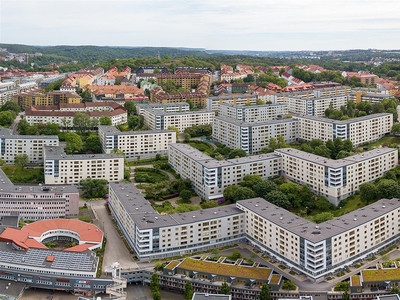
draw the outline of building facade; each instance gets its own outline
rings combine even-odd
[[[0,128],[0,157],[8,163],[14,163],[14,159],[16,155],[24,154],[28,155],[29,162],[34,163],[38,163],[43,162],[44,157],[43,152],[43,146],[59,146],[59,141],[58,136],[42,136],[20,135],[13,135],[11,130],[7,128]]]
[[[206,102],[206,106],[207,110],[212,111],[219,112],[220,107],[219,109],[220,104],[246,105],[256,105],[257,103],[258,98],[256,95],[246,94],[243,94],[239,95],[219,96],[211,97],[207,97]]]
[[[154,157],[158,154],[167,155],[168,153],[169,144],[176,143],[176,132],[172,130],[162,130],[136,131],[122,132],[112,126],[98,126],[98,133],[102,148],[104,153],[110,154],[114,148],[122,151],[127,159],[140,157],[141,158]]]
[[[57,106],[61,104],[76,104],[81,103],[82,98],[75,92],[66,92],[56,91],[45,93],[40,92],[36,91],[28,91],[17,94],[12,98],[13,102],[17,103],[22,109],[26,109],[32,106],[42,106],[55,105]]]
[[[110,182],[121,181],[124,177],[124,156],[113,154],[94,154],[72,155],[67,155],[62,147],[45,147],[44,152],[44,160],[45,184],[51,184],[55,185],[64,184],[78,184],[81,180],[89,178],[96,179],[104,179]]]
[[[284,116],[288,114],[288,109],[287,105],[283,104],[252,105],[241,105],[227,104],[223,103],[219,105],[219,111],[218,116],[235,119],[241,121],[250,123],[259,122],[263,122],[280,119]]]

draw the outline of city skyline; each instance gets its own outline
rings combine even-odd
[[[85,0],[81,1],[60,1],[6,0],[1,2],[0,43],[9,43],[39,45],[91,45],[126,46],[183,47],[228,50],[277,51],[366,49],[370,48],[387,49],[399,49],[396,38],[400,32],[400,20],[396,15],[396,9],[400,4],[393,0],[374,1],[342,0],[327,3],[313,0],[305,0],[301,2],[290,0],[283,4],[275,0],[267,2],[255,1],[248,2],[238,1],[189,1],[175,0],[166,2],[161,0],[141,1],[110,0],[102,1]]]

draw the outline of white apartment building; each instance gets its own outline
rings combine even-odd
[[[30,125],[34,125],[50,123],[55,123],[62,127],[72,127],[74,115],[78,112],[87,114],[90,118],[99,120],[103,116],[108,116],[111,120],[113,126],[127,123],[127,111],[123,106],[115,102],[108,101],[106,102],[92,102],[69,104],[65,104],[42,106],[31,106],[26,108],[25,113],[25,119]]]
[[[7,101],[11,101],[14,94],[15,96],[18,92],[17,85],[15,82],[9,81],[11,82],[0,82],[0,105],[4,105]]]
[[[144,158],[149,157],[154,157],[158,154],[164,155],[168,155],[169,144],[176,143],[176,132],[172,130],[160,130],[134,131],[122,132],[112,126],[100,126],[98,128],[98,133],[102,148],[104,153],[110,154],[113,149],[118,149],[122,151],[127,159],[138,157]]]
[[[237,207],[245,212],[246,226],[246,237],[251,245],[287,266],[304,274],[311,280],[318,282],[342,269],[370,256],[374,255],[389,246],[398,242],[400,235],[400,199],[382,199],[372,204],[332,220],[317,224],[304,219],[270,203],[261,198],[256,198],[236,202]]]
[[[29,82],[23,83],[18,84],[18,93],[21,93],[26,92],[33,89],[37,89],[38,87],[38,83],[34,81],[33,82]]]
[[[332,105],[333,109],[340,110],[340,107],[347,105],[348,96],[339,96],[319,97],[315,97],[313,93],[309,98],[286,96],[285,98],[285,102],[288,106],[289,112],[301,115],[324,116],[326,109]]]
[[[213,140],[217,141],[231,148],[239,148],[244,150],[251,155],[259,152],[264,148],[268,148],[270,138],[277,138],[278,136],[282,136],[286,142],[293,142],[297,140],[298,134],[298,122],[292,118],[272,121],[268,121],[248,123],[230,118],[217,116],[213,121],[213,132],[212,134]]]
[[[229,118],[251,123],[256,122],[262,122],[280,119],[284,116],[288,114],[288,108],[286,104],[278,104],[256,105],[243,105],[227,104],[223,103],[219,105],[219,111],[218,116]]]
[[[275,149],[276,154],[281,157],[281,170],[280,174],[292,180],[301,184],[306,184],[317,194],[326,197],[333,205],[338,205],[340,201],[357,192],[362,183],[369,182],[381,177],[389,170],[397,166],[398,162],[398,153],[397,149],[391,148],[381,148],[337,160],[330,159],[302,151],[290,148]]]
[[[387,94],[388,93],[375,92],[371,92],[363,90],[355,90],[357,91],[352,91],[349,95],[349,100],[353,101],[357,103],[364,101],[372,103],[380,103],[384,100],[389,98],[393,98],[393,95]]]
[[[186,112],[190,111],[190,105],[186,102],[178,102],[174,103],[156,103],[140,104],[136,104],[136,108],[138,116],[143,114],[143,110],[147,110],[151,109],[163,111],[168,113],[171,112]]]
[[[223,197],[223,191],[228,186],[236,184],[242,180],[245,175],[250,174],[260,175],[263,179],[279,175],[281,168],[281,157],[273,153],[219,161],[208,156],[196,149],[186,144],[179,144],[170,144],[168,159],[170,165],[183,178],[191,179],[193,187],[197,194],[207,200],[216,199]]]
[[[7,128],[0,128],[0,157],[8,163],[14,163],[14,159],[16,155],[24,154],[28,155],[29,162],[34,163],[38,163],[43,162],[43,146],[59,146],[59,141],[58,136],[42,136],[20,135],[13,135],[11,130]]]
[[[348,139],[356,146],[377,140],[390,133],[393,125],[393,114],[389,113],[380,113],[342,121],[310,116],[295,116],[294,118],[298,123],[298,138],[309,141],[313,139],[319,139],[323,141],[332,140],[339,138],[343,140]]]
[[[81,180],[89,178],[96,179],[104,179],[110,182],[122,181],[124,177],[124,156],[113,154],[89,154],[67,155],[62,147],[51,147],[49,146],[44,148],[44,162],[45,184],[78,184]]]
[[[152,130],[165,130],[172,126],[178,128],[180,132],[183,132],[185,129],[194,125],[204,125],[211,124],[215,115],[213,111],[200,110],[200,111],[170,112],[165,112],[161,110],[153,109],[146,109],[141,112],[144,118],[144,124],[148,126]]]
[[[162,258],[209,250],[244,241],[245,222],[243,212],[233,205],[229,205],[198,211],[168,215],[161,215],[156,212],[135,186],[129,183],[109,183],[109,205],[111,212],[128,243],[139,259],[147,259]]]
[[[208,97],[206,100],[206,108],[209,112],[210,111],[218,112],[220,104],[246,105],[256,105],[257,103],[258,98],[256,95],[248,94],[241,94],[239,95],[218,96],[212,97]]]
[[[5,216],[18,216],[24,219],[31,220],[51,219],[60,218],[73,218],[78,216],[79,212],[79,192],[77,187],[68,185],[64,186],[49,186],[41,185],[37,186],[21,185],[14,185],[0,168],[0,181],[1,185],[0,198],[0,215]]]

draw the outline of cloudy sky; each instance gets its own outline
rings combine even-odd
[[[0,0],[0,42],[36,45],[82,45],[187,47],[213,49],[250,50],[331,50],[360,48],[400,49],[400,0],[235,0],[68,0]]]

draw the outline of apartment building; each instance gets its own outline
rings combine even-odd
[[[313,93],[307,97],[301,97],[285,96],[285,102],[288,106],[288,112],[301,115],[324,116],[325,110],[331,106],[336,110],[340,110],[340,107],[346,105],[348,100],[348,96],[339,96],[319,97],[315,97]]]
[[[59,105],[62,104],[76,104],[81,103],[82,98],[75,92],[66,92],[56,91],[45,93],[40,92],[36,91],[27,91],[17,94],[12,97],[12,101],[16,103],[23,109],[30,108],[28,107],[35,106]]]
[[[192,212],[167,215],[158,214],[135,186],[129,183],[113,183],[109,183],[109,197],[108,201],[111,212],[129,245],[135,252],[139,259],[147,259],[162,258],[186,254],[200,251],[204,251],[244,241],[244,217],[242,212],[233,205],[229,205],[221,207]]]
[[[45,184],[78,184],[81,180],[89,178],[96,179],[104,179],[110,182],[122,181],[124,177],[124,156],[113,154],[89,154],[67,155],[62,147],[51,147],[49,146],[44,148],[44,160]]]
[[[79,112],[89,115],[90,119],[95,119],[99,121],[102,116],[110,117],[112,125],[116,125],[125,124],[127,121],[127,113],[126,108],[115,102],[109,101],[107,102],[91,102],[72,104],[46,105],[47,106],[30,106],[25,109],[25,120],[31,125],[51,123],[57,124],[61,127],[72,127],[75,114]]]
[[[263,179],[279,175],[281,168],[281,160],[280,156],[273,153],[219,161],[208,156],[196,149],[186,144],[170,144],[168,159],[170,165],[183,178],[191,180],[194,189],[198,195],[207,200],[216,199],[223,197],[223,191],[227,186],[236,184],[242,180],[245,175],[250,174],[260,175]]]
[[[257,103],[258,98],[256,95],[246,94],[242,94],[240,95],[216,96],[214,97],[207,97],[206,102],[206,106],[207,110],[212,111],[219,112],[220,108],[220,104],[246,105],[256,105]]]
[[[357,91],[352,91],[349,95],[349,100],[353,101],[357,103],[364,101],[372,103],[380,103],[384,100],[393,97],[393,95],[387,93],[377,92],[373,92],[365,90],[355,90]]]
[[[179,102],[175,103],[152,103],[140,104],[136,104],[136,110],[138,115],[139,115],[143,114],[143,110],[147,110],[151,109],[163,111],[168,113],[169,112],[186,112],[190,111],[190,105],[186,102]]]
[[[4,105],[7,101],[11,101],[13,96],[17,94],[18,90],[17,89],[17,85],[15,82],[9,81],[11,82],[0,82],[0,105]]]
[[[14,163],[14,159],[16,155],[24,154],[28,155],[29,162],[34,163],[38,163],[43,162],[44,157],[43,152],[43,146],[59,146],[59,141],[58,136],[42,136],[20,135],[13,135],[11,130],[7,128],[0,128],[0,157],[8,163]]]
[[[295,116],[294,118],[298,123],[298,138],[309,141],[313,139],[319,139],[325,142],[328,140],[333,140],[340,137],[343,140],[348,139],[356,146],[375,141],[390,133],[393,123],[393,114],[389,113],[380,113],[342,121],[310,116]]]
[[[263,122],[267,121],[280,119],[284,116],[288,114],[288,106],[285,104],[277,104],[255,105],[245,105],[231,104],[221,103],[219,106],[219,111],[218,116],[230,118],[250,123],[257,122]]]
[[[280,174],[292,180],[301,184],[306,184],[317,194],[326,197],[333,205],[338,205],[340,201],[357,192],[362,183],[369,182],[381,177],[389,170],[397,166],[398,162],[398,153],[397,149],[391,148],[380,148],[337,160],[330,159],[302,151],[290,148],[276,149],[274,153],[281,157],[281,170]]]
[[[387,247],[398,242],[400,235],[400,201],[396,199],[384,199],[340,217],[318,224],[313,223],[272,204],[261,198],[256,198],[236,202],[237,207],[243,211],[246,217],[246,236],[251,245],[287,266],[305,274],[311,281],[321,281],[326,277],[339,271],[343,268],[377,253]]]
[[[100,126],[98,128],[98,133],[102,148],[104,153],[110,154],[113,149],[119,149],[125,154],[125,158],[129,159],[139,157],[141,158],[154,157],[158,154],[167,155],[170,142],[171,143],[176,143],[176,132],[171,130],[160,130],[134,131],[122,132],[112,126]]]
[[[78,216],[79,212],[79,191],[75,186],[67,185],[63,186],[27,185],[16,185],[11,182],[1,168],[0,170],[0,181],[1,185],[0,198],[0,214],[3,216],[18,216],[21,218],[29,220],[36,220],[62,218],[74,218]]]
[[[162,110],[156,109],[145,109],[141,110],[141,114],[144,118],[144,124],[148,126],[151,130],[165,130],[172,126],[178,128],[180,132],[183,132],[185,129],[194,125],[202,125],[211,124],[215,115],[214,111],[208,111],[204,110],[194,111],[172,112],[166,112]]]
[[[298,123],[294,118],[287,119],[249,123],[227,117],[216,116],[213,121],[213,132],[212,134],[213,140],[217,141],[231,148],[239,148],[244,150],[251,155],[259,152],[264,148],[268,148],[269,141],[271,138],[275,138],[282,136],[287,143],[296,141],[298,137]]]

